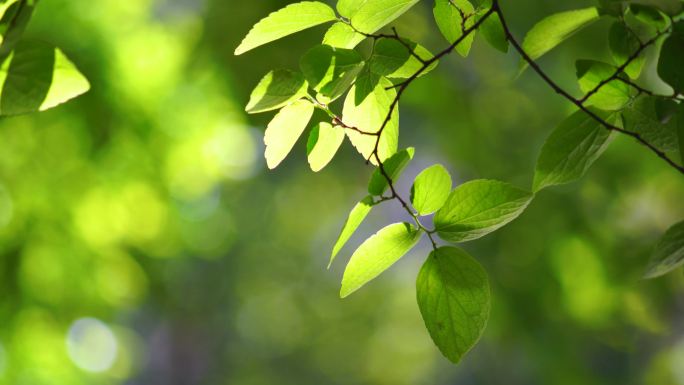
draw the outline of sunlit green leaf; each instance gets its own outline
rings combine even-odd
[[[451,190],[452,182],[451,177],[446,169],[441,164],[435,164],[422,171],[415,179],[411,191],[411,200],[413,207],[417,210],[420,215],[428,215],[438,210],[443,206],[447,199]]]
[[[341,22],[337,22],[330,27],[326,33],[323,40],[323,44],[341,48],[351,49],[355,47],[367,37],[357,32],[348,24]]]
[[[268,167],[272,169],[282,162],[291,150],[294,145],[305,129],[313,113],[314,107],[312,103],[307,100],[302,99],[296,101],[291,104],[284,107],[277,113],[268,125],[265,133],[264,142],[266,146],[265,153],[265,157]]]
[[[622,108],[630,101],[632,91],[629,85],[619,80],[615,79],[602,84],[602,82],[612,77],[617,68],[608,64],[591,60],[578,60],[576,63],[576,72],[579,84],[581,90],[586,94],[594,90],[597,86],[601,85],[596,92],[591,95],[586,103],[605,110],[616,110]]]
[[[639,49],[640,45],[639,41],[635,33],[630,30],[624,22],[620,21],[616,21],[612,25],[609,32],[609,47],[616,66],[621,66]],[[640,55],[631,61],[624,71],[630,78],[637,78],[641,72],[645,59],[644,55]]]
[[[611,132],[583,111],[578,110],[563,121],[550,135],[544,144],[536,165],[533,187],[533,191],[538,191],[548,186],[568,183],[580,178],[600,155],[606,150],[612,136]],[[613,115],[593,109],[593,112],[603,119],[607,120]]]
[[[4,60],[0,66],[0,83],[2,87],[0,95],[0,115],[12,115],[46,110],[82,94],[89,90],[90,86],[88,80],[83,76],[69,59],[58,49],[48,44],[37,41],[21,41],[10,54]]]
[[[0,11],[2,11],[2,17],[0,20],[0,58],[8,54],[14,49],[23,34],[34,11],[37,1],[31,0],[19,0],[17,1],[8,1],[0,7]]]
[[[315,1],[305,1],[292,4],[272,13],[255,24],[241,43],[235,50],[235,55],[239,55],[254,48],[281,38],[294,33],[326,22],[336,20],[336,15],[333,9],[323,3]]]
[[[394,223],[382,229],[362,243],[352,256],[344,272],[340,294],[341,299],[346,297],[379,275],[392,265],[419,242],[422,232],[407,223]]]
[[[663,151],[672,151],[678,148],[677,119],[673,119],[673,116],[660,118],[656,107],[659,100],[659,98],[644,95],[639,97],[629,106],[622,111],[622,115],[625,129],[638,133],[647,141]]]
[[[353,50],[332,47],[327,45],[318,45],[307,52],[300,61],[300,67],[309,85],[319,93],[321,101],[326,104],[334,100],[345,93],[352,84],[363,67],[363,59],[359,53]]]
[[[357,204],[355,206],[350,213],[333,248],[328,266],[329,268],[336,256],[366,217],[373,207],[373,196],[367,196]]]
[[[497,13],[493,13],[479,26],[478,30],[481,35],[491,46],[500,51],[506,53],[508,50],[509,43],[499,16]],[[484,11],[480,13],[484,15]]]
[[[679,92],[684,92],[684,62],[684,31],[672,33],[665,41],[662,45],[657,69],[659,77]],[[684,30],[684,21],[679,21],[676,26]]]
[[[332,125],[326,122],[321,122],[312,129],[307,142],[307,158],[312,171],[317,172],[326,166],[332,159],[342,143],[344,139],[344,131],[341,127]]]
[[[421,0],[372,0],[358,1],[350,1],[355,6],[349,9],[349,18],[354,28],[364,33],[374,33],[400,16]]]
[[[653,253],[644,278],[652,278],[661,276],[671,271],[684,264],[684,220],[670,227],[659,241]]]
[[[404,43],[394,39],[382,38],[377,41],[369,62],[370,70],[375,73],[390,78],[408,78],[414,75],[417,71],[423,67],[423,63],[418,58],[425,60],[430,60],[433,56],[428,50],[414,42],[404,39]],[[436,67],[437,61],[429,65],[420,75],[421,76],[429,72]]]
[[[451,192],[444,206],[436,212],[434,219],[435,228],[439,236],[445,240],[453,242],[463,242],[479,238],[498,229],[513,220],[523,212],[533,197],[531,193],[500,181],[479,179],[467,182],[459,186]]]
[[[460,38],[463,34],[464,29],[470,28],[475,22],[474,9],[471,3],[467,0],[435,0],[433,11],[434,18],[440,31],[449,43],[453,43]],[[470,50],[475,34],[474,32],[462,40],[454,49],[462,56],[467,56]],[[466,20],[462,17],[467,16]]]
[[[366,133],[378,133],[389,111],[390,106],[396,95],[396,90],[392,88],[386,89],[393,85],[390,81],[364,69],[354,85],[346,96],[343,109],[343,121],[346,125],[357,128]],[[378,154],[381,161],[383,161],[396,152],[398,144],[399,124],[398,106],[395,106],[390,119],[383,130],[378,147]],[[369,159],[373,164],[377,165],[375,157],[371,155],[375,147],[377,136],[364,134],[347,128],[346,134],[354,146],[365,159]]]
[[[463,250],[453,247],[441,247],[429,255],[421,269],[416,282],[417,300],[422,317],[432,339],[444,356],[454,363],[458,363],[461,359],[479,340],[486,326],[489,316],[491,304],[489,283],[486,272],[480,264]]]
[[[527,54],[534,60],[540,57],[558,45],[578,31],[593,22],[599,19],[599,13],[597,8],[593,7],[586,8],[556,13],[545,18],[533,26],[531,30],[527,33],[522,43],[522,47]],[[521,70],[527,66],[526,61],[521,61]]]
[[[396,153],[383,162],[383,169],[393,182],[396,181],[403,170],[408,164],[413,157],[414,153],[414,148],[411,147]],[[372,195],[380,196],[386,191],[389,185],[387,180],[379,168],[376,168],[371,177],[368,188],[368,192]]]
[[[632,3],[629,7],[630,13],[636,17],[636,19],[644,23],[652,26],[657,29],[661,29],[667,25],[667,21],[663,15],[660,11],[654,7],[644,4],[640,4]]]
[[[304,76],[300,73],[288,70],[273,70],[263,77],[250,95],[250,99],[245,109],[249,113],[255,113],[278,109],[307,94],[307,84]]]

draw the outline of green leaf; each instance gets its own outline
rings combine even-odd
[[[643,4],[630,4],[629,9],[630,13],[635,16],[636,19],[644,23],[654,27],[659,30],[663,28],[667,25],[667,21],[659,10],[651,6]]]
[[[411,146],[409,148],[399,151],[383,162],[383,168],[392,181],[396,181],[403,170],[408,164],[413,157],[415,150]],[[380,196],[386,191],[389,186],[387,180],[382,173],[380,167],[376,168],[371,177],[368,188],[368,192],[372,195]]]
[[[614,61],[617,66],[621,66],[639,49],[640,45],[639,41],[637,37],[623,21],[617,21],[612,24],[609,33],[609,47]],[[643,55],[638,55],[623,71],[631,78],[636,79],[640,74],[646,59]]]
[[[619,80],[615,79],[605,83],[594,93],[590,96],[586,102],[588,104],[604,110],[618,110],[625,106],[631,99],[631,89],[629,85]],[[581,90],[586,94],[592,91],[604,81],[612,77],[617,68],[608,64],[591,60],[578,60],[576,63],[576,72],[579,84]]]
[[[344,17],[348,19],[352,17],[357,9],[359,9],[364,3],[369,0],[338,0],[337,3],[336,8],[339,14]]]
[[[451,192],[444,206],[436,212],[434,219],[435,228],[441,238],[451,242],[462,242],[476,239],[494,231],[510,222],[522,213],[533,198],[533,194],[503,182],[492,180],[479,179],[468,182],[459,186]]]
[[[661,276],[671,271],[684,264],[684,220],[674,225],[668,229],[658,243],[653,253],[644,278],[653,278]]]
[[[524,38],[522,45],[523,50],[534,60],[540,57],[586,26],[599,19],[599,13],[597,8],[593,7],[585,8],[557,13],[549,16],[534,25]],[[521,72],[527,65],[526,61],[521,61]]]
[[[336,22],[329,28],[324,37],[323,44],[341,48],[352,49],[358,45],[362,41],[367,37],[355,31],[352,27],[345,23],[341,22]]]
[[[0,115],[12,115],[46,110],[65,102],[88,91],[90,87],[88,80],[81,74],[75,66],[58,48],[39,41],[20,41],[10,54],[4,58],[0,68],[0,82],[2,89],[0,96]]]
[[[413,207],[417,210],[420,215],[428,215],[438,210],[443,206],[447,199],[451,190],[452,182],[451,177],[446,169],[441,164],[436,164],[424,169],[415,179],[411,191],[411,200]]]
[[[8,1],[0,7],[2,11],[2,17],[0,20],[0,36],[2,34],[0,48],[0,58],[8,55],[15,47],[20,40],[37,4],[37,0],[20,0],[18,1]]]
[[[504,30],[503,25],[497,13],[492,13],[486,20],[482,22],[478,28],[478,30],[481,35],[491,46],[500,51],[506,53],[508,50],[509,43]],[[482,15],[487,11],[485,11],[480,13]]]
[[[354,252],[344,272],[340,293],[340,297],[344,298],[351,294],[386,270],[417,244],[423,232],[406,223],[396,223],[385,227],[369,238]]]
[[[644,95],[635,99],[633,103],[622,111],[623,124],[626,130],[638,133],[645,140],[664,151],[672,151],[678,148],[677,119],[665,118],[662,121],[658,114],[657,105],[660,98]]]
[[[357,1],[359,0],[350,2],[355,4],[354,10],[350,10],[348,18],[350,19],[351,23],[358,31],[369,34],[374,33],[400,16],[421,0],[373,0]]]
[[[453,43],[460,38],[463,34],[464,29],[470,28],[474,23],[474,17],[468,17],[464,23],[463,16],[473,15],[474,9],[471,3],[466,0],[435,0],[433,11],[434,18],[441,33],[449,43]],[[473,31],[454,48],[459,54],[464,57],[468,55],[475,35]]]
[[[369,195],[359,202],[351,211],[332,250],[328,267],[332,264],[336,256],[366,217],[374,205],[373,197]]]
[[[541,153],[537,161],[533,185],[533,191],[538,191],[548,186],[557,185],[571,182],[580,178],[600,155],[605,151],[612,137],[611,131],[604,127],[583,111],[578,110],[563,121],[550,135],[542,147]],[[603,119],[607,120],[615,115],[593,109],[592,112],[596,114]]]
[[[680,157],[683,165],[684,163],[684,104],[679,103],[679,106],[677,116],[676,128],[678,139]]]
[[[390,81],[364,69],[354,85],[347,94],[343,109],[343,121],[346,125],[357,128],[366,133],[378,133],[388,113],[391,104],[396,95],[395,88],[385,89],[393,85]],[[378,156],[382,162],[396,152],[398,143],[399,123],[398,106],[395,106],[389,121],[383,130],[378,146]],[[364,134],[347,128],[346,133],[351,142],[364,159],[370,159],[372,164],[377,165],[375,157],[371,155],[375,147],[377,136]]]
[[[441,247],[429,255],[421,269],[416,282],[417,300],[422,317],[432,339],[444,356],[454,363],[458,363],[462,358],[479,340],[486,326],[491,308],[490,287],[486,272],[478,262],[463,250],[453,247]]]
[[[305,129],[313,113],[314,107],[312,103],[305,99],[301,99],[282,108],[274,117],[268,125],[265,132],[264,141],[266,146],[265,153],[265,157],[268,167],[272,169],[282,162],[291,150],[294,145]]]
[[[343,141],[344,137],[344,131],[341,127],[332,125],[326,122],[321,122],[313,128],[309,136],[307,144],[307,158],[312,171],[316,172],[324,168],[333,158]]]
[[[311,49],[304,55],[300,61],[300,67],[309,85],[319,93],[319,100],[325,104],[327,104],[344,94],[352,84],[363,67],[363,59],[359,53],[353,50],[332,47],[327,45],[318,45]]]
[[[304,76],[300,73],[288,70],[273,70],[263,77],[251,93],[249,102],[246,107],[247,113],[255,113],[278,109],[290,103],[307,95],[307,84]]]
[[[427,49],[407,39],[403,39],[403,43],[394,39],[382,38],[377,41],[369,62],[370,70],[375,73],[390,78],[408,78],[412,76],[423,67],[423,63],[413,55],[416,55],[423,60],[430,60],[433,56]],[[421,76],[429,72],[436,67],[437,62],[433,62],[419,75]]]
[[[657,68],[658,74],[662,80],[666,82],[678,92],[684,92],[684,33],[672,33],[665,41],[661,48],[660,55]],[[684,21],[679,21],[680,28],[684,29]]]
[[[272,13],[255,24],[241,43],[235,50],[235,55],[239,55],[252,49],[262,45],[303,30],[326,22],[336,20],[336,15],[333,9],[323,3],[314,1],[305,1],[292,4]]]

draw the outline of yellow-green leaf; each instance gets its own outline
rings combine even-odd
[[[271,170],[283,161],[303,132],[313,113],[314,107],[312,103],[307,100],[302,99],[284,107],[276,114],[267,127],[264,138],[264,142],[266,146],[265,153],[265,158],[268,166]]]

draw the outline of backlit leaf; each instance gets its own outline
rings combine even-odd
[[[599,13],[597,8],[593,7],[585,8],[557,13],[546,17],[533,26],[531,30],[527,33],[522,43],[522,47],[527,54],[534,60],[540,57],[561,43],[579,30],[599,19]],[[527,66],[526,61],[521,61],[521,70]]]
[[[427,49],[404,38],[404,43],[394,39],[382,38],[377,41],[369,62],[370,70],[375,73],[390,78],[408,78],[414,75],[423,66],[423,64],[418,58],[429,61],[433,56]],[[436,67],[437,61],[429,65],[420,75],[421,76],[429,72]]]
[[[467,0],[435,0],[433,11],[434,18],[441,33],[449,43],[453,43],[462,36],[464,30],[471,27],[475,23],[474,9],[471,3]],[[473,31],[454,48],[462,56],[467,56],[470,50],[475,34]],[[465,21],[463,16],[466,16]]]
[[[367,196],[357,204],[355,206],[350,213],[333,248],[328,266],[329,268],[336,256],[366,217],[373,207],[373,196]]]
[[[435,228],[442,239],[452,242],[463,242],[479,238],[498,229],[513,220],[522,213],[532,199],[534,195],[504,182],[480,179],[467,182],[459,186],[451,192],[444,206],[436,212],[434,219]]]
[[[292,4],[272,13],[255,24],[241,43],[235,50],[235,55],[239,55],[252,49],[294,33],[323,23],[335,20],[336,16],[334,10],[327,5],[323,3],[315,1],[305,1]]]
[[[352,256],[344,272],[340,294],[341,299],[346,297],[379,275],[392,265],[417,244],[423,233],[407,223],[394,223],[382,229],[362,243]]]
[[[21,41],[10,54],[4,60],[0,66],[0,83],[2,87],[0,95],[0,115],[12,115],[46,110],[67,101],[88,91],[90,87],[88,80],[83,76],[69,59],[58,49],[46,43],[35,41]]]
[[[383,162],[383,169],[393,182],[396,181],[403,170],[408,164],[413,157],[414,153],[414,148],[411,147],[396,153]],[[380,167],[376,168],[371,177],[368,188],[368,192],[372,195],[380,196],[386,191],[389,186],[388,181],[382,173]]]
[[[307,142],[307,158],[312,171],[317,172],[326,166],[332,159],[342,143],[344,139],[344,130],[339,126],[334,126],[326,122],[321,122],[312,129]]]
[[[314,107],[312,103],[307,100],[302,99],[282,108],[274,117],[268,125],[265,132],[264,141],[266,146],[265,153],[265,157],[268,167],[272,169],[282,162],[289,153],[294,145],[305,129],[313,113]]]
[[[451,190],[452,182],[451,178],[447,170],[441,164],[435,164],[422,171],[415,179],[411,191],[411,200],[413,207],[417,210],[420,215],[428,215],[438,210],[443,206],[447,199]]]
[[[453,247],[441,247],[429,255],[421,269],[416,282],[417,300],[422,317],[432,339],[444,356],[454,363],[458,363],[461,359],[479,340],[486,326],[489,316],[491,304],[489,283],[486,272],[478,262],[463,250]]]
[[[630,30],[624,22],[620,21],[616,21],[612,25],[609,32],[609,47],[616,66],[621,66],[639,49],[640,43],[635,33]],[[644,55],[639,55],[626,67],[624,71],[629,77],[634,79],[638,77],[642,70],[645,59]]]
[[[246,107],[247,113],[255,113],[278,109],[307,94],[307,84],[304,76],[300,73],[288,70],[273,70],[263,77],[250,95],[250,99]]]
[[[617,68],[608,64],[591,60],[578,60],[576,63],[576,72],[580,88],[586,95],[600,85],[600,88],[590,96],[586,102],[588,105],[592,105],[600,109],[609,110],[617,110],[622,108],[630,101],[632,91],[629,85],[619,80],[615,79],[605,83],[602,82],[612,77]]]
[[[684,264],[684,220],[670,227],[659,241],[653,253],[644,278],[652,278],[664,275],[669,272]]]
[[[357,128],[365,133],[378,133],[388,113],[391,104],[396,95],[396,89],[385,89],[393,85],[390,81],[364,69],[354,85],[347,94],[343,109],[343,121],[346,125]],[[390,119],[383,130],[378,147],[378,156],[382,162],[395,153],[398,145],[399,123],[398,106],[395,106]],[[347,128],[346,134],[354,146],[365,159],[370,159],[371,163],[378,165],[375,156],[371,156],[375,147],[377,136],[364,134]]]
[[[583,111],[578,110],[563,121],[550,135],[544,144],[537,162],[534,177],[533,190],[538,191],[548,186],[568,183],[581,178],[595,160],[606,150],[612,136],[611,132]],[[600,117],[607,120],[614,115],[596,110],[591,110]]]

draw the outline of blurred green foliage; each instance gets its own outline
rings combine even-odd
[[[657,280],[640,280],[653,244],[666,228],[684,216],[684,179],[628,138],[619,138],[580,182],[543,191],[520,218],[497,233],[466,245],[487,269],[492,287],[492,315],[482,341],[459,366],[450,365],[432,345],[418,312],[413,284],[429,244],[423,243],[380,278],[346,300],[337,299],[343,263],[327,272],[328,253],[348,208],[363,197],[372,168],[364,166],[348,144],[325,170],[315,174],[307,169],[305,138],[276,171],[267,173],[262,157],[262,129],[271,116],[248,116],[242,111],[251,89],[273,66],[296,69],[300,55],[320,37],[323,29],[303,33],[235,58],[232,52],[252,24],[287,1],[156,0],[120,1],[53,0],[39,3],[25,36],[49,41],[62,48],[91,82],[89,94],[44,113],[0,119],[0,384],[25,385],[58,384],[492,384],[684,384],[684,278],[680,270]],[[403,99],[400,147],[416,146],[416,155],[405,173],[407,181],[435,160],[449,166],[455,183],[486,176],[528,186],[542,140],[572,109],[529,71],[514,81],[519,59],[512,51],[505,57],[476,38],[468,60],[451,54],[431,74],[413,84]],[[580,49],[587,59],[608,60],[607,23],[598,22],[539,61],[569,89],[576,89],[573,64]],[[520,36],[545,15],[568,8],[565,3],[524,0],[503,3],[513,29]],[[395,26],[430,49],[442,47],[427,1],[400,18]],[[403,217],[399,207],[389,206],[373,213],[337,258],[346,259],[355,246],[385,223]],[[655,89],[661,86],[653,68],[645,68],[644,79]],[[573,0],[573,9],[591,3]],[[408,193],[408,182],[398,187]]]

